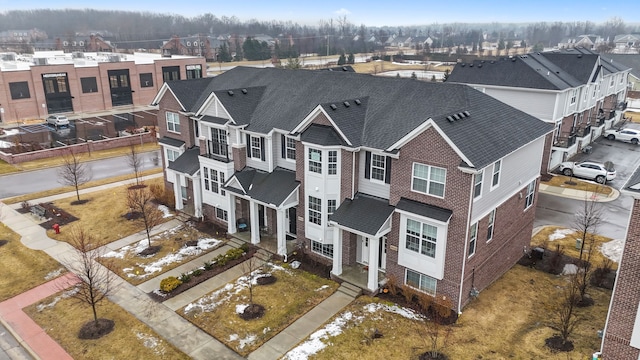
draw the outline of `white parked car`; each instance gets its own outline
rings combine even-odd
[[[50,115],[46,120],[47,124],[53,125],[57,127],[62,126],[68,126],[69,122],[68,118],[64,115]]]
[[[617,140],[631,143],[637,145],[640,140],[640,130],[637,130],[628,128],[624,128],[619,130],[611,129],[605,131],[604,136],[609,140]]]
[[[604,164],[595,162],[586,161],[582,162],[564,162],[560,164],[559,171],[566,176],[573,176],[593,180],[600,184],[604,184],[608,181],[615,179],[616,175],[616,171],[611,163]]]

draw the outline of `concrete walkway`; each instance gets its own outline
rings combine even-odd
[[[159,288],[160,280],[168,276],[177,276],[201,266],[204,262],[232,248],[228,243],[211,252],[203,255],[151,279],[137,286],[132,285],[119,277],[115,277],[116,281],[115,288],[110,300],[132,314],[193,359],[211,359],[214,353],[216,359],[239,359],[243,358],[223,344],[180,316],[175,311],[234,280],[243,275],[242,266],[236,266],[162,303],[158,303],[149,298],[147,293]],[[262,346],[248,357],[252,359],[276,359],[301,342],[354,299],[346,294],[337,292],[328,298]],[[44,251],[52,257],[63,264],[71,258],[74,250],[69,244],[51,239],[46,235],[46,230],[40,226],[30,214],[18,214],[19,203],[9,206],[0,204],[4,223],[22,236],[21,240],[24,245],[30,248]],[[15,312],[25,316],[6,323],[7,327],[14,329],[23,326],[32,326],[31,330],[26,332],[13,332],[17,340],[27,345],[28,350],[34,341],[33,357],[44,359],[65,359],[64,355],[51,355],[50,351],[36,346],[45,336],[49,342],[55,342],[39,327],[18,308]],[[103,250],[110,251],[138,242],[146,238],[146,233],[142,231],[105,245]],[[135,179],[104,185],[89,189],[81,190],[81,194],[92,192],[132,183]],[[180,225],[180,221],[173,219],[153,229],[154,235]],[[49,202],[76,195],[73,193],[66,193],[35,200],[31,203]],[[146,179],[162,176],[162,173],[146,177]],[[30,333],[38,334],[39,338],[30,337]],[[48,294],[32,300],[36,302]]]
[[[618,198],[620,194],[619,191],[613,188],[603,185],[603,187],[607,187],[612,190],[610,194],[606,195],[601,193],[584,191],[565,187],[551,186],[541,183],[539,186],[539,192],[552,195],[571,199],[584,201],[584,200],[600,202],[608,202],[613,201]]]

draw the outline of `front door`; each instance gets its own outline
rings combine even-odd
[[[51,73],[49,74],[42,74],[43,86],[44,86],[47,111],[49,114],[66,112],[73,112],[72,96],[69,89],[67,73]]]
[[[384,271],[386,268],[386,254],[387,236],[382,236],[379,242],[379,270]]]
[[[132,96],[132,91],[130,82],[129,71],[128,69],[123,69],[119,70],[108,70],[108,74],[110,89],[111,94],[112,106],[116,106],[129,105],[133,103]]]
[[[369,239],[365,237],[359,236],[358,237],[357,245],[356,260],[357,262],[363,264],[367,265],[369,261]]]
[[[292,207],[288,209],[289,229],[289,233],[294,234],[296,234],[297,229],[297,225],[296,220],[297,220],[296,209],[295,207]]]

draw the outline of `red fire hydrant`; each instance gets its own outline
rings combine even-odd
[[[54,224],[53,224],[52,228],[53,228],[56,234],[60,234],[60,225],[56,223]]]

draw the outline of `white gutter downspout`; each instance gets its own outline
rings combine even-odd
[[[461,306],[463,289],[465,268],[467,256],[467,246],[468,244],[467,239],[469,235],[469,231],[471,215],[471,211],[473,202],[474,186],[474,179],[475,175],[471,177],[471,186],[469,196],[469,202],[467,224],[465,234],[464,243],[465,241],[464,249],[461,274],[460,285],[459,299],[458,306],[458,314],[461,315]]]
[[[353,200],[355,193],[354,195],[355,189],[355,155],[356,151],[352,152],[352,186],[350,199]]]

